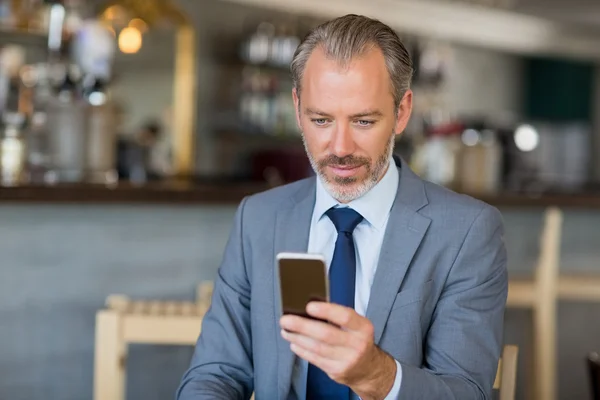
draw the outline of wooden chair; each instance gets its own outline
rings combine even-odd
[[[594,302],[600,302],[600,276],[596,275],[582,274],[570,274],[568,275],[562,275],[559,277],[558,288],[558,296],[560,300]]]
[[[497,373],[494,384],[494,389],[499,391],[498,400],[515,400],[517,370],[518,346],[512,345],[504,345],[503,352],[498,367]]]
[[[163,345],[194,345],[198,338],[201,328],[202,317],[208,308],[212,294],[212,282],[199,284],[196,302],[132,301],[124,296],[116,295],[110,296],[107,300],[107,308],[98,312],[96,318],[94,374],[94,400],[124,400],[126,391],[126,380],[127,346],[132,343],[139,343]]]
[[[533,375],[530,379],[530,389],[533,395],[528,398],[540,400],[556,400],[556,307],[558,286],[559,266],[562,220],[562,212],[557,208],[552,207],[546,210],[544,220],[544,226],[541,234],[539,256],[533,279],[527,281],[510,279],[507,304],[508,308],[522,308],[531,309],[533,313],[533,367],[531,371]]]

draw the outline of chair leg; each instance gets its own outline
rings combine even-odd
[[[546,223],[541,239],[539,264],[536,274],[536,304],[534,308],[534,339],[535,353],[534,370],[536,374],[536,400],[556,400],[556,367],[557,363],[556,356],[556,315],[557,309],[556,305],[560,257],[560,242],[562,222],[562,214],[559,209],[551,208],[546,212]]]
[[[122,326],[121,315],[117,312],[110,310],[98,311],[96,318],[95,356],[94,365],[94,400],[125,400],[125,377],[126,369],[125,365],[126,355],[126,346],[122,338]]]
[[[556,400],[556,314],[556,305],[552,301],[549,305],[548,302],[534,311],[534,335],[535,339],[534,346],[534,372],[536,376],[535,399],[542,400]]]
[[[525,398],[535,400],[537,391],[537,385],[538,376],[535,370],[536,360],[535,356],[537,349],[535,342],[537,338],[536,331],[535,316],[532,314],[532,334],[528,338],[526,347],[527,349],[525,360],[526,377]],[[531,310],[534,315],[536,310]]]

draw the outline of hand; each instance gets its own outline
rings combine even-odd
[[[339,383],[348,386],[363,399],[382,399],[389,393],[395,380],[396,366],[394,359],[377,347],[374,343],[374,327],[370,321],[356,313],[353,309],[331,303],[313,302],[307,306],[307,313],[312,316],[330,322],[331,324],[291,315],[281,317],[282,336],[291,343],[291,350],[300,357],[324,371],[330,378]]]

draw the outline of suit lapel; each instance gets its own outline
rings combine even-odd
[[[366,315],[373,324],[375,329],[375,343],[378,344],[381,337],[395,298],[406,274],[413,257],[420,245],[431,221],[417,212],[428,203],[422,181],[400,160],[395,159],[400,168],[400,180],[397,195],[391,210],[380,254],[378,265],[371,290],[371,294]]]
[[[307,252],[311,221],[315,200],[315,179],[308,179],[290,199],[289,204],[281,207],[277,214],[276,222],[273,260],[274,282],[275,318],[278,353],[278,384],[279,398],[287,398],[291,385],[295,356],[291,350],[288,342],[283,339],[279,333],[279,319],[281,314],[280,293],[276,261],[276,255],[281,252]]]

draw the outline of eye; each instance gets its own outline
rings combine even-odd
[[[323,118],[320,118],[316,119],[312,119],[312,122],[318,126],[324,126],[328,121],[327,119]]]
[[[374,121],[368,120],[358,120],[357,123],[359,126],[364,127],[368,127],[374,124]]]

